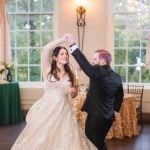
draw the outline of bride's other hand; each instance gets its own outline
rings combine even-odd
[[[65,91],[66,94],[70,94],[72,98],[75,98],[77,96],[78,92],[78,87],[76,86],[71,86],[73,87],[68,87]]]

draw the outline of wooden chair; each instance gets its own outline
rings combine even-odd
[[[142,103],[143,97],[144,85],[133,85],[129,84],[127,88],[127,92],[128,94],[132,94],[135,95],[136,99],[136,108],[138,120],[139,123],[141,128],[141,132],[143,129],[143,125],[142,110]]]

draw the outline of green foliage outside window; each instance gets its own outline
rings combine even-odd
[[[122,65],[120,64],[126,64],[126,49],[115,49],[115,64],[120,65],[118,64]],[[119,60],[118,58],[119,56]]]
[[[140,49],[134,48],[130,48],[132,49],[128,48],[128,64],[131,65],[135,65],[137,61],[136,60],[136,56],[137,58],[140,54]]]
[[[136,67],[128,67],[128,82],[140,82],[139,73],[140,72],[136,70]]]
[[[34,67],[30,67],[30,81],[40,81],[40,78],[41,70],[40,66],[32,66]]]
[[[25,67],[17,67],[17,75],[18,73],[17,80],[20,81],[28,81],[28,66],[23,66]]]
[[[126,67],[120,66],[115,66],[115,71],[119,74],[121,75],[123,83],[124,82],[126,82]]]
[[[115,10],[114,19],[114,47],[115,45],[114,52],[114,58],[115,68],[114,66],[115,71],[119,73],[121,75],[123,82],[132,83],[140,82],[145,83],[150,83],[150,70],[148,70],[143,66],[142,65],[140,70],[136,70],[137,66],[137,61],[136,57],[141,58],[141,63],[145,63],[145,58],[147,46],[149,30],[150,30],[150,16],[147,12],[150,8],[150,2],[140,0],[138,1],[115,0],[114,0],[114,6]],[[137,9],[138,5],[140,9],[141,8],[141,4],[145,6],[141,13]]]
[[[42,79],[41,68],[41,52],[43,45],[53,40],[53,34],[54,34],[53,30],[54,0],[18,0],[20,1],[14,0],[10,0],[7,6],[7,8],[9,17],[10,33],[12,56],[13,61],[15,66],[14,65],[14,70],[12,71],[13,75],[13,79],[16,80],[24,82],[35,81],[33,82],[41,81]]]
[[[38,64],[40,61],[40,49],[30,49],[29,52],[29,64]],[[34,57],[33,58],[33,56],[34,56]]]
[[[17,52],[16,56],[17,54],[17,60],[16,60],[18,64],[28,64],[28,53],[27,49],[17,49],[16,54]]]

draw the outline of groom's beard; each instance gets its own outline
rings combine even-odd
[[[92,63],[93,66],[99,66],[101,65],[97,64]]]

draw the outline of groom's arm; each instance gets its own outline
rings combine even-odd
[[[101,68],[99,65],[99,67],[91,65],[85,56],[79,49],[75,43],[74,43],[70,45],[70,52],[74,57],[78,63],[79,65],[85,73],[85,74],[91,78],[102,78],[109,74],[109,73],[108,69],[103,66]]]
[[[120,83],[120,85],[115,96],[114,101],[114,111],[119,112],[122,102],[123,102],[124,92],[122,83]]]

